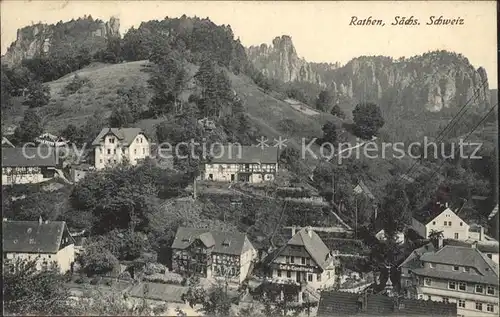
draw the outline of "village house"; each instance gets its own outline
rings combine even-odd
[[[140,128],[103,128],[92,143],[94,154],[94,165],[97,170],[127,161],[130,165],[135,165],[140,161],[150,156],[150,145],[149,140]]]
[[[95,169],[94,166],[90,165],[91,164],[81,163],[83,164],[71,165],[70,170],[70,180],[75,183],[78,182],[86,176],[87,174]]]
[[[254,264],[253,263],[257,256],[257,252],[245,234],[241,233],[212,231],[207,229],[179,227],[177,231],[172,247],[172,267],[173,271],[183,274],[195,274],[210,279],[223,279],[233,283],[241,283],[248,277],[252,270]]]
[[[42,221],[41,217],[38,221],[12,221],[4,219],[2,225],[3,247],[3,256],[4,262],[20,260],[37,260],[37,269],[48,268],[51,263],[57,263],[61,273],[70,271],[75,260],[75,256],[74,241],[69,232],[65,222],[61,221]]]
[[[469,238],[469,225],[462,219],[446,204],[436,203],[426,207],[425,209],[414,213],[412,220],[412,228],[423,238],[428,239],[430,235],[433,231],[442,233],[444,239],[448,239],[465,240]]]
[[[489,240],[485,240],[479,241],[473,239],[469,239],[464,241],[458,240],[449,239],[443,241],[443,245],[449,245],[469,247],[475,246],[478,250],[484,254],[494,262],[499,265],[499,242],[493,239]]]
[[[292,237],[286,244],[274,252],[270,254],[270,258],[267,260],[271,282],[279,284],[295,284],[301,286],[305,286],[309,293],[314,294],[320,289],[332,286],[336,283],[336,267],[337,263],[334,256],[316,232],[309,228],[303,228],[296,232],[292,232]],[[303,297],[299,295],[299,303]]]
[[[411,277],[406,279],[405,286],[408,295],[412,298],[453,303],[457,306],[458,316],[498,316],[498,265],[475,247],[467,247],[447,245],[435,251],[428,250],[420,252],[414,259],[401,266],[402,274]]]
[[[38,148],[22,147],[20,148],[2,148],[2,185],[26,184],[43,182],[54,178],[57,169],[59,165],[54,151],[47,148]]]
[[[402,298],[395,298],[380,294],[370,294],[365,292],[361,294],[337,291],[322,291],[318,307],[317,317],[336,316],[396,316],[400,317],[411,316],[418,316],[453,317],[457,316],[457,309],[454,304]]]
[[[225,146],[215,150],[219,151],[212,156],[210,163],[205,164],[204,179],[221,182],[230,182],[241,181],[253,183],[260,183],[266,181],[271,181],[275,179],[278,168],[278,149],[274,147],[270,147],[262,149],[260,147],[234,145],[230,146]]]

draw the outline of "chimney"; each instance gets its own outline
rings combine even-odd
[[[479,238],[478,241],[483,241],[484,237],[484,227],[482,226],[480,226]]]
[[[445,202],[445,207],[448,208],[448,202]]]
[[[444,241],[443,237],[440,236],[438,239],[438,249],[441,249],[443,246],[443,241]]]
[[[292,236],[294,236],[296,233],[296,227],[294,226],[292,226],[291,231]]]
[[[474,241],[471,245],[471,247],[475,249],[476,247],[477,249],[477,246],[478,242],[476,241]]]

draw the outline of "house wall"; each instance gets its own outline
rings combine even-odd
[[[38,183],[46,181],[51,179],[54,177],[54,173],[53,169],[47,168],[47,172],[43,173],[44,168],[38,167],[2,167],[2,185],[25,184],[34,183]]]
[[[4,256],[7,260],[11,260],[14,261],[18,259],[23,260],[37,260],[37,270],[41,270],[44,265],[44,261],[48,265],[52,262],[56,262],[59,266],[61,274],[70,270],[72,261],[74,263],[74,246],[75,245],[71,244],[60,250],[57,254],[41,253],[5,253]]]
[[[221,182],[239,181],[240,175],[249,174],[249,183],[261,183],[265,181],[271,181],[275,179],[276,171],[278,167],[277,164],[246,164],[224,163],[214,163],[212,164],[205,164],[205,171],[204,176],[205,180],[211,180]]]
[[[486,252],[482,252],[485,254],[490,258],[493,259],[491,260],[497,264],[499,264],[499,254],[498,252],[494,253]]]
[[[412,218],[412,227],[421,237],[426,238],[427,236],[426,229],[425,225],[421,223],[417,220],[414,218]]]
[[[272,263],[276,265],[282,265],[283,269],[273,268],[272,271],[272,277],[276,282],[283,283],[290,281],[296,283],[298,274],[300,280],[306,282],[306,284],[314,289],[318,289],[331,286],[335,284],[335,268],[333,264],[325,270],[322,270],[314,261],[310,256],[297,257],[293,257],[294,263],[291,263],[291,257],[288,257],[289,261],[287,264],[287,256],[278,256]],[[305,258],[306,264],[302,264],[302,258]],[[290,267],[289,270],[285,268]]]
[[[250,272],[249,271],[251,267],[252,261],[257,258],[257,251],[251,244],[247,238],[245,238],[245,244],[249,244],[250,248],[242,253],[240,257],[240,272],[239,281],[240,283],[244,281],[248,276]]]
[[[438,231],[442,231],[444,239],[449,239],[464,240],[468,239],[469,235],[469,225],[459,217],[450,209],[446,209],[442,213],[432,220],[426,225],[426,234],[423,238],[428,238],[432,230]]]
[[[432,278],[426,278],[419,275],[418,280],[413,280],[417,286],[416,291],[419,298],[427,300],[440,301],[446,300],[457,304],[458,315],[471,316],[489,316],[498,315],[498,285],[490,285],[481,283],[461,282],[463,281]],[[453,266],[441,264],[435,264],[431,267],[429,263],[425,263],[425,266],[439,271],[453,271]],[[477,275],[481,274],[476,269],[471,268],[468,274]],[[476,285],[480,285],[484,288],[482,293],[476,292]],[[482,310],[476,309],[476,303],[482,303]],[[460,272],[464,271],[464,267],[459,267]],[[490,307],[494,311],[488,311],[488,303]],[[450,282],[454,283],[454,289]],[[488,294],[492,289],[492,293]]]
[[[117,137],[112,134],[106,135],[103,141],[100,145],[95,147],[94,153],[95,159],[94,163],[96,169],[102,169],[108,166],[121,163],[126,157],[131,165],[136,165],[139,159],[143,159],[150,156],[150,145],[146,137],[142,133],[137,135],[135,139],[127,146],[120,142]]]

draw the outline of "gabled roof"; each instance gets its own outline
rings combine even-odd
[[[57,166],[57,161],[55,153],[53,149],[47,147],[43,148],[36,147],[20,147],[16,148],[2,148],[2,166],[7,167],[53,167]]]
[[[411,299],[399,299],[399,303],[396,299],[380,294],[360,294],[336,291],[325,291],[321,293],[321,297],[319,302],[317,316],[321,317],[326,316],[351,316],[355,315],[364,316],[396,316],[400,317],[409,316],[456,316],[457,312],[456,304],[440,302]]]
[[[138,134],[144,134],[141,128],[103,128],[97,136],[92,143],[92,145],[99,145],[104,136],[111,132],[113,134],[126,146],[131,144]]]
[[[468,247],[472,247],[472,245],[476,243],[476,247],[480,252],[487,253],[499,253],[499,242],[497,241],[481,241],[467,240],[463,241],[463,240],[448,239],[444,239],[443,244],[446,245],[457,246]]]
[[[323,269],[326,269],[328,265],[328,259],[330,251],[329,249],[318,235],[312,230],[305,228],[303,228],[294,235],[287,243],[287,245],[302,246],[304,247],[311,257],[316,263],[319,266]]]
[[[15,147],[6,137],[2,137],[2,147],[4,147],[4,146],[13,148]]]
[[[414,260],[416,260],[422,256],[424,254],[428,252],[435,252],[435,248],[433,244],[433,243],[430,242],[425,245],[412,251],[412,253],[398,266],[401,267],[410,268],[412,265]]]
[[[174,241],[172,244],[172,249],[185,249],[191,245],[194,241],[199,240],[208,248],[213,248],[212,252],[224,254],[239,255],[246,251],[249,248],[253,247],[244,233],[243,233],[212,231],[205,228],[195,228],[179,227],[176,234]]]
[[[456,277],[456,279],[469,278],[476,280],[479,282],[488,283],[498,285],[498,280],[499,274],[498,269],[498,265],[477,249],[477,248],[458,246],[447,245],[434,253],[426,253],[421,256],[421,261],[425,262],[438,263],[457,266],[470,267],[475,268],[481,275],[474,275],[466,273],[449,272],[452,276]],[[434,272],[427,272],[426,269],[421,269],[421,273],[414,270],[416,274],[434,274],[432,273],[442,274],[446,272],[432,270],[428,270]]]
[[[3,252],[28,253],[57,253],[61,244],[63,233],[66,229],[66,223],[62,221],[38,222],[40,221],[3,221],[2,225],[3,245]]]
[[[418,211],[413,214],[413,218],[425,225],[427,224],[434,219],[447,210],[449,210],[454,213],[457,217],[459,217],[457,213],[453,210],[457,210],[455,208],[444,205],[434,204],[436,203],[430,203],[423,209]]]
[[[245,163],[249,164],[254,163],[268,163],[270,164],[278,162],[278,147],[270,147],[262,148],[254,146],[243,146],[233,145],[231,146],[215,147],[212,155],[211,163]]]
[[[355,192],[359,194],[362,193],[363,193],[373,200],[375,199],[375,197],[366,185],[361,179],[358,184],[354,189]]]

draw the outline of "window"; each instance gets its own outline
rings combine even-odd
[[[443,297],[443,300],[441,300],[445,303],[449,303],[449,298]]]
[[[463,226],[463,222],[460,222],[460,226]]]
[[[478,293],[484,293],[484,290],[482,285],[476,285],[475,288],[475,292]]]
[[[143,154],[145,154],[145,148],[143,148]]]
[[[487,294],[490,295],[495,295],[495,290],[493,286],[488,286],[487,289]]]
[[[429,267],[432,268],[434,268],[435,267],[433,263],[429,263]]]
[[[317,274],[317,281],[320,282],[321,280],[321,274]]]
[[[113,149],[113,154],[116,154],[116,149]]]
[[[456,283],[453,281],[449,281],[448,284],[448,289],[450,289],[455,290],[456,288]]]
[[[450,220],[448,223],[448,226],[452,226],[452,222]]]
[[[306,258],[302,257],[301,260],[301,264],[304,265],[306,264]]]
[[[488,258],[492,259],[492,254],[490,253],[488,253],[486,254]]]
[[[287,277],[290,278],[291,278],[291,271],[287,271]]]
[[[114,143],[115,139],[113,138],[109,138],[109,142],[112,143]]]
[[[108,155],[111,154],[111,149],[107,149],[107,153]]]
[[[444,221],[444,226],[447,226],[447,221]]]
[[[282,271],[281,270],[277,270],[277,276],[280,277],[282,276]]]
[[[460,299],[456,302],[458,303],[458,307],[463,308],[465,308],[465,302],[464,300],[460,300]]]
[[[454,233],[454,237],[455,239],[459,239],[459,233]]]
[[[104,160],[100,159],[100,163],[103,163],[103,161]]]
[[[459,270],[459,266],[454,266],[453,269],[454,271],[458,271]]]
[[[430,286],[431,284],[431,279],[429,278],[424,278],[424,285],[426,286]]]
[[[137,149],[134,149],[134,154],[137,154]]]
[[[432,298],[429,294],[427,297],[427,301],[428,299],[429,301],[433,299]]]
[[[466,289],[466,283],[461,282],[460,284],[459,282],[459,290],[465,291]]]
[[[295,261],[294,262],[294,258],[292,255],[290,258],[290,263],[294,263]]]
[[[476,301],[475,306],[476,310],[478,310],[482,311],[482,303],[477,303]]]
[[[464,272],[470,273],[468,272],[470,272],[470,268],[468,267],[464,267]]]
[[[486,310],[489,312],[494,312],[494,308],[493,304],[487,304]]]
[[[289,256],[286,256],[286,262],[287,264],[290,263],[290,259]]]
[[[313,281],[313,277],[312,274],[308,274],[308,281],[311,282]]]

